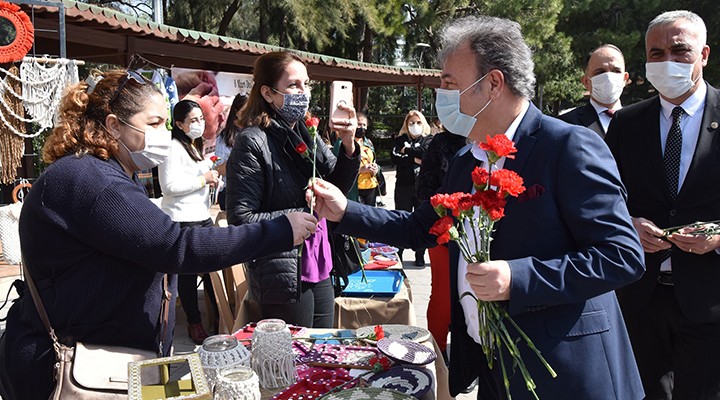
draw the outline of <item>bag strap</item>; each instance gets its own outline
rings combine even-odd
[[[28,285],[29,290],[37,311],[51,339],[56,350],[58,350],[59,342],[54,330],[51,325],[45,308],[43,304],[33,280],[28,270],[24,257],[22,259],[22,270]],[[168,277],[166,273],[163,278],[163,293],[160,313],[159,317],[161,322],[161,332],[162,336],[159,339],[159,355],[163,355],[163,341],[167,333],[170,301],[172,297],[172,293],[168,289]]]
[[[28,270],[24,257],[22,257],[22,267],[23,273],[28,284],[29,290],[37,311],[54,345],[57,346],[59,342],[54,330],[51,325],[45,308],[42,302],[33,280]]]
[[[166,273],[163,278],[163,294],[162,298],[160,314],[159,318],[161,319],[161,336],[159,339],[159,356],[163,357],[164,351],[163,344],[167,333],[169,317],[170,305],[170,301],[172,297],[172,293],[168,289],[168,276]]]

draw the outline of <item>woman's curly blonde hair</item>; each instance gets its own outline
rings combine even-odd
[[[114,156],[118,150],[118,141],[109,133],[104,125],[107,115],[114,114],[126,121],[143,109],[152,95],[161,93],[153,84],[146,80],[143,85],[130,78],[125,70],[115,70],[104,72],[93,70],[90,79],[78,83],[67,88],[61,100],[58,115],[58,122],[43,146],[43,161],[49,164],[60,158],[70,154],[80,155],[89,154],[104,160]]]

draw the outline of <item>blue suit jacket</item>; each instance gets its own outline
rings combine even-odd
[[[506,159],[505,168],[517,171],[524,179],[527,193],[508,201],[504,218],[498,223],[491,249],[492,259],[509,261],[512,272],[511,297],[506,305],[514,319],[529,336],[559,375],[553,380],[532,351],[520,343],[521,353],[537,386],[537,392],[541,399],[642,399],[644,395],[621,313],[613,290],[639,279],[644,271],[642,248],[627,211],[625,194],[613,157],[600,137],[589,129],[568,124],[542,114],[531,104],[514,137],[518,151],[514,160]],[[407,248],[422,248],[432,244],[436,238],[427,232],[438,217],[427,201],[412,213],[371,208],[350,202],[338,231]],[[450,242],[452,311],[450,383],[451,394],[455,395],[480,375],[480,399],[505,398],[498,367],[489,371],[481,348],[469,337],[457,293],[457,274],[458,246]],[[477,162],[467,148],[460,151],[453,161],[440,192],[471,192],[470,174]],[[517,371],[511,378],[512,399],[531,399],[521,375]]]

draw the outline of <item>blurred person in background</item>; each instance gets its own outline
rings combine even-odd
[[[238,113],[247,100],[247,96],[244,92],[236,95],[228,112],[227,123],[216,139],[215,155],[217,158],[216,165],[216,169],[226,184],[226,164],[235,142],[235,137],[243,127],[237,126],[238,117]],[[225,211],[226,207],[225,190],[224,184],[218,195],[218,203],[221,210]]]
[[[424,116],[420,111],[412,110],[406,116],[398,137],[395,140],[391,156],[392,162],[396,165],[395,210],[411,211],[419,206],[420,202],[416,194],[416,178],[419,173],[423,156],[432,140],[431,129]],[[425,249],[415,249],[415,266],[424,266]],[[403,249],[399,249],[398,254],[402,261]]]
[[[158,166],[159,180],[162,191],[161,209],[175,222],[179,222],[181,227],[197,226],[208,227],[213,225],[209,209],[209,195],[211,187],[217,187],[219,182],[218,172],[212,168],[212,161],[203,159],[202,152],[203,141],[202,136],[205,126],[202,110],[197,102],[185,99],[176,104],[172,112],[172,138],[169,155],[166,161]],[[188,322],[188,334],[195,344],[201,344],[208,335],[202,324],[200,311],[198,306],[197,275],[181,275],[178,279],[178,294]],[[212,303],[215,307],[214,295],[209,274],[203,274],[202,278],[205,289],[208,293]]]
[[[369,205],[375,206],[378,193],[378,177],[379,167],[376,161],[376,157],[374,147],[372,141],[367,137],[368,127],[368,119],[365,114],[358,112],[357,115],[358,126],[355,132],[356,145],[360,147],[360,166],[356,183],[350,190],[347,195],[348,198]],[[333,150],[336,157],[342,140],[338,139]]]

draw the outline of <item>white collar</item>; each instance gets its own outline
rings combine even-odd
[[[520,112],[518,115],[510,125],[504,134],[509,140],[513,140],[516,132],[522,120],[526,114],[529,108],[529,103],[527,100],[523,100]],[[488,161],[486,153],[478,146],[477,142],[473,142],[470,149],[474,157],[479,160],[484,162],[486,165]]]
[[[591,98],[590,103],[593,107],[598,115],[609,109],[615,110],[616,111],[622,108],[622,105],[620,101],[617,102],[616,107],[612,108],[609,108],[599,104],[595,100]]]

